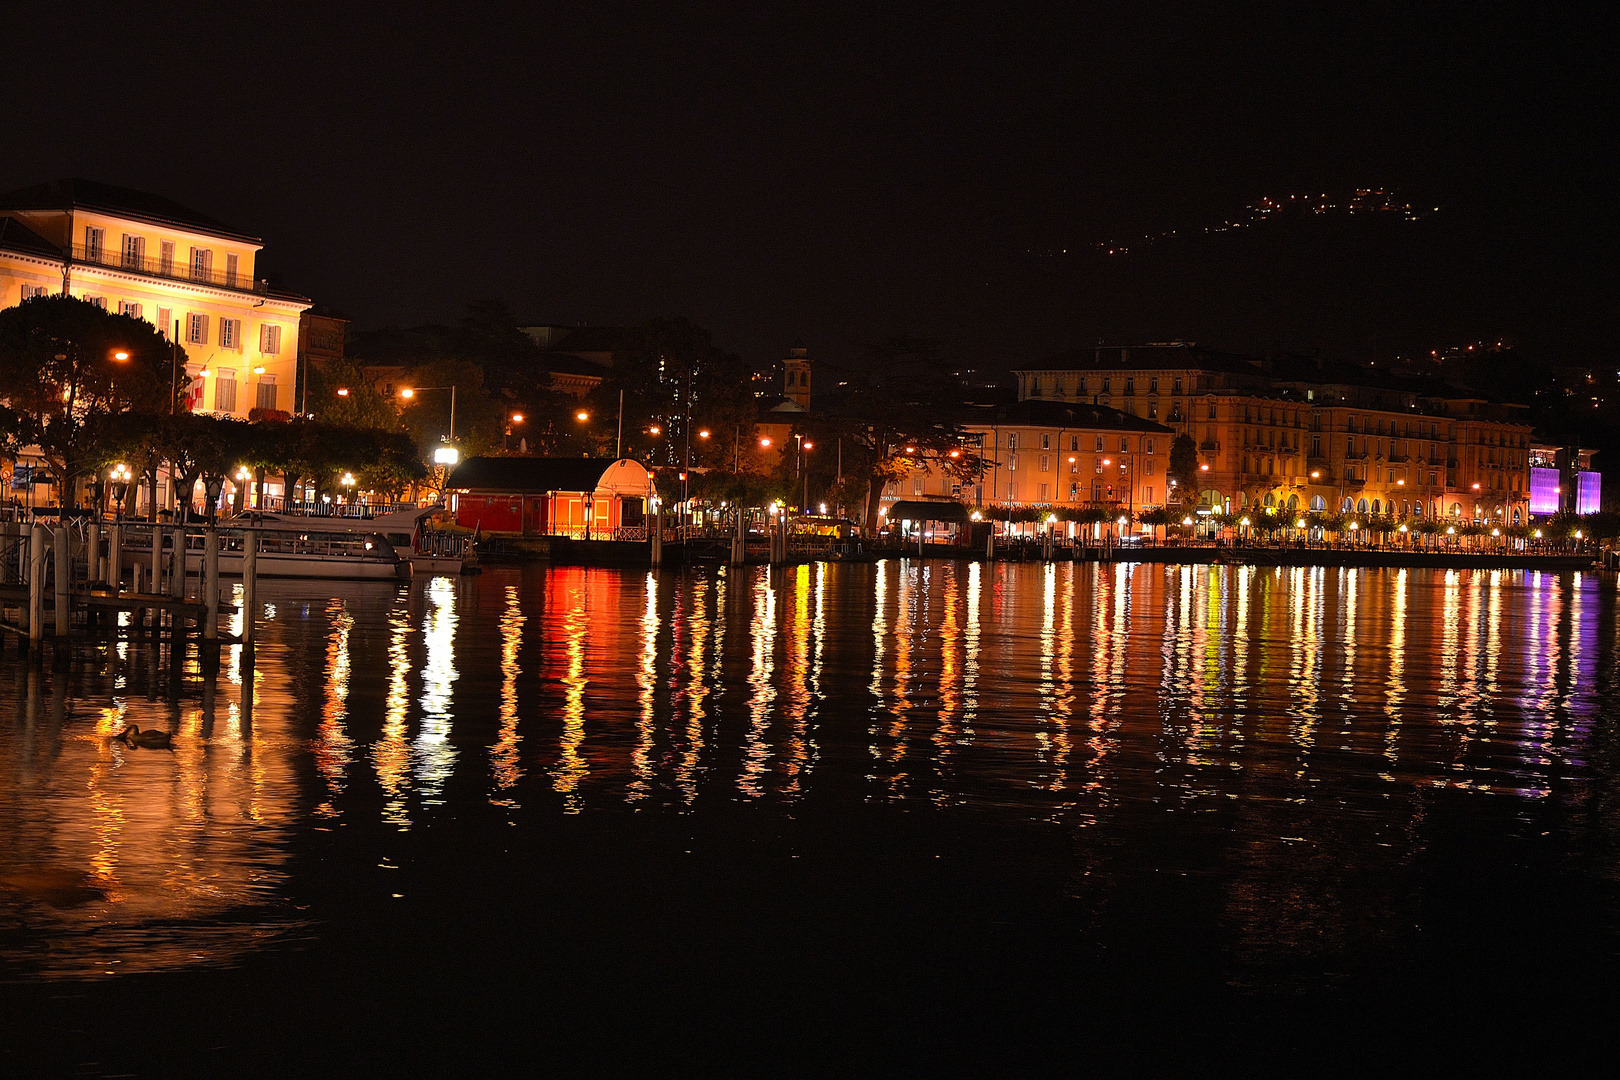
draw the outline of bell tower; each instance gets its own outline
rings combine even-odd
[[[785,389],[784,396],[807,411],[810,407],[811,395],[811,360],[807,357],[808,349],[793,348],[784,363]]]

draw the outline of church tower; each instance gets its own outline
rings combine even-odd
[[[790,349],[790,356],[784,361],[785,389],[784,396],[805,410],[809,410],[811,398],[811,360],[807,357],[808,350],[801,348]]]

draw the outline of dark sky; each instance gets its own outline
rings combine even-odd
[[[351,314],[361,327],[454,318],[468,300],[498,295],[532,321],[603,323],[684,314],[754,361],[797,345],[847,359],[864,343],[897,333],[939,339],[962,359],[1013,361],[1095,341],[1183,339],[1239,349],[1299,348],[1360,357],[1502,335],[1546,353],[1606,353],[1620,323],[1617,290],[1615,16],[1570,14],[1568,6],[1277,6],[1020,5],[680,8],[325,3],[319,4],[0,5],[6,28],[0,183],[7,188],[73,174],[160,192],[266,238],[264,262],[286,285]],[[1381,186],[1441,212],[1414,223],[1393,216],[1296,218],[1237,233],[1201,234],[1261,197]],[[1169,228],[1197,234],[1108,258],[1094,244]]]

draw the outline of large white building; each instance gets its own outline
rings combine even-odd
[[[160,196],[80,179],[54,181],[0,194],[0,309],[37,295],[71,295],[146,320],[185,346],[192,409],[245,418],[272,412],[294,412],[300,314],[312,305],[308,299],[275,289],[254,276],[261,240]]]

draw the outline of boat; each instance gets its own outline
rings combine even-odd
[[[407,581],[412,578],[413,562],[380,532],[352,530],[315,529],[288,527],[289,522],[250,527],[258,538],[255,572],[261,578],[288,578]],[[219,573],[228,577],[242,574],[246,528],[239,532],[232,529],[220,533]],[[187,532],[186,574],[202,573],[204,534]]]
[[[431,515],[444,511],[443,503],[372,516],[307,515],[252,511],[238,516],[230,523],[237,526],[270,529],[300,527],[317,527],[323,532],[347,534],[379,534],[410,563],[414,573],[430,575],[459,575],[479,572],[472,539],[468,535],[430,530],[425,526]]]

